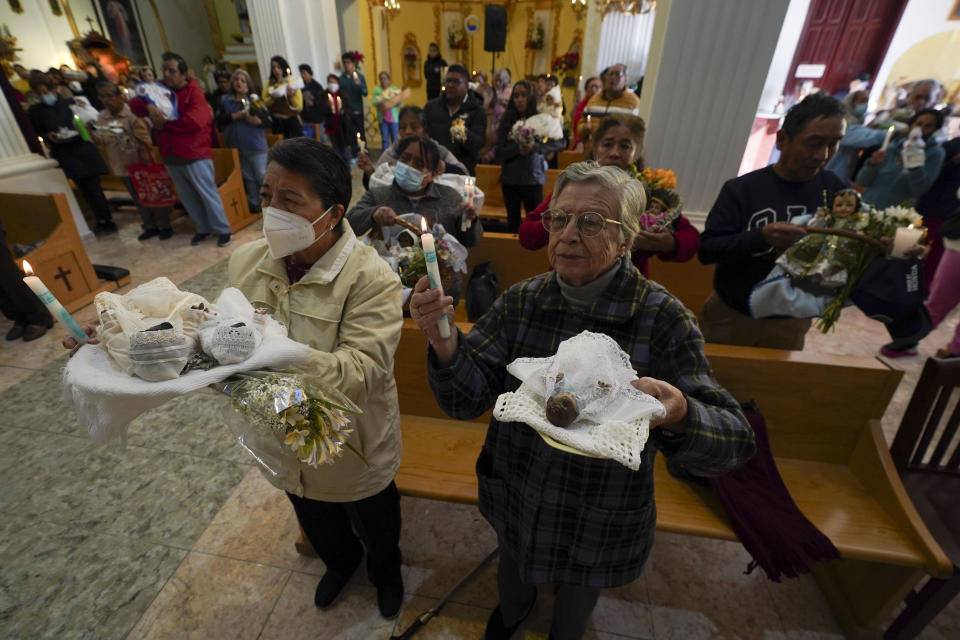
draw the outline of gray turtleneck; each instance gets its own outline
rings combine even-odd
[[[575,286],[567,283],[557,273],[557,281],[560,287],[563,298],[571,307],[580,310],[588,309],[607,288],[625,264],[625,257],[621,256],[612,267],[592,281],[580,286]]]

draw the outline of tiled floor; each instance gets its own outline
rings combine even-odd
[[[130,426],[130,445],[124,450],[89,446],[74,418],[57,403],[62,352],[56,330],[34,343],[1,343],[0,351],[0,464],[4,478],[0,501],[0,638],[304,638],[387,639],[432,605],[495,546],[495,536],[474,507],[404,497],[402,544],[406,600],[398,621],[384,621],[376,611],[375,592],[361,569],[335,607],[321,613],[312,604],[312,593],[324,569],[322,562],[295,553],[296,521],[286,499],[252,468],[245,452],[231,443],[229,428],[221,417],[223,399],[210,393],[193,394],[145,414]],[[840,638],[839,628],[811,577],[771,584],[760,572],[744,575],[749,557],[739,544],[659,533],[645,574],[632,585],[603,592],[586,638],[642,638]],[[232,248],[189,247],[190,225],[184,218],[175,223],[178,234],[167,242],[138,243],[133,213],[122,213],[120,234],[88,247],[93,262],[130,267],[135,285],[162,274],[203,295],[215,296],[224,279],[223,259],[238,245],[259,235],[255,227],[236,235]],[[496,598],[495,569],[490,565],[415,637],[420,638],[479,638]],[[808,350],[873,356],[885,338],[879,325],[848,309],[834,334],[810,334]],[[921,356],[889,363],[907,373],[883,421],[888,438],[894,432],[923,360],[948,339],[945,326],[921,344]],[[922,636],[936,640],[960,637],[960,603],[953,604]],[[546,638],[552,595],[544,588],[523,637]],[[77,314],[81,321],[93,319],[90,307]]]

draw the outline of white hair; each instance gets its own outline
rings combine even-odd
[[[602,166],[594,161],[585,161],[571,164],[558,176],[550,202],[556,202],[563,189],[571,183],[588,182],[596,183],[603,191],[611,191],[617,194],[620,205],[620,226],[621,236],[629,246],[639,230],[639,219],[646,209],[646,193],[642,184],[626,172],[614,166]]]

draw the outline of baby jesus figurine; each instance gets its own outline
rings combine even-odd
[[[844,229],[857,232],[864,224],[859,193],[852,189],[846,189],[835,194],[829,209],[821,208],[812,217],[802,216],[790,221],[808,227],[811,231],[786,250],[775,262],[798,284],[797,280],[803,279],[805,284],[834,289],[844,286],[849,278],[848,269],[852,267],[858,256],[861,242],[851,238],[816,233],[815,228]]]

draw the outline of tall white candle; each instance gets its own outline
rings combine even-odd
[[[432,288],[440,289],[441,296],[443,294],[442,285],[437,258],[434,239],[432,234],[425,231],[421,236],[421,242],[424,254],[425,262],[430,283]],[[441,337],[446,338],[450,337],[450,331],[449,320],[446,316],[442,316],[438,322],[438,328]],[[422,227],[426,230],[426,221],[422,218]]]
[[[52,316],[62,324],[80,344],[87,343],[88,337],[80,326],[43,283],[39,278],[34,275],[31,265],[24,259],[23,268],[26,275],[23,279],[24,282],[43,303]]]
[[[471,206],[474,204],[474,197],[476,178],[474,177],[466,177],[464,182],[465,198],[465,203]],[[467,216],[466,209],[461,214],[461,222],[460,226],[461,232],[465,232],[469,228],[471,223]]]
[[[881,150],[885,151],[888,145],[892,138],[895,128],[892,124],[888,129],[882,145]]]

